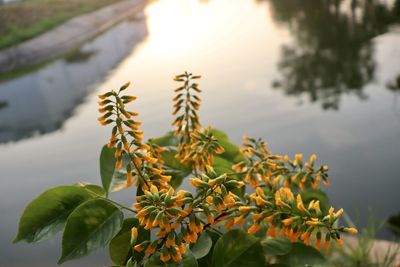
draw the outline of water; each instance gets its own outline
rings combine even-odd
[[[110,129],[98,126],[96,94],[119,86],[129,80],[133,82],[132,93],[139,97],[131,108],[139,112],[147,137],[158,136],[170,129],[173,91],[176,85],[170,78],[185,70],[202,75],[203,103],[200,114],[203,125],[212,125],[229,133],[233,142],[239,143],[244,134],[265,138],[274,152],[292,154],[302,151],[306,156],[316,152],[321,160],[331,167],[331,186],[327,189],[332,203],[337,207],[344,207],[353,219],[359,219],[361,226],[365,225],[371,207],[379,220],[398,212],[400,177],[398,167],[400,152],[400,87],[396,81],[400,75],[400,29],[399,2],[380,3],[372,1],[352,6],[351,1],[343,1],[337,8],[324,2],[279,0],[274,1],[228,0],[203,1],[187,0],[165,0],[155,2],[148,6],[143,13],[118,25],[66,56],[18,76],[10,75],[0,83],[0,156],[1,167],[0,208],[0,266],[55,266],[60,252],[59,237],[34,246],[23,244],[11,245],[17,226],[17,221],[26,203],[47,188],[84,181],[99,183],[98,157],[101,146],[106,142]],[[64,266],[103,266],[109,263],[105,250],[84,260],[67,263]],[[114,198],[128,204],[134,201],[134,192],[129,190],[118,194]],[[382,237],[391,238],[387,232]]]

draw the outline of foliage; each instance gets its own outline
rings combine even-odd
[[[107,145],[103,147],[100,157],[100,170],[102,187],[86,184],[58,187],[47,191],[29,204],[21,218],[16,241],[36,242],[63,229],[62,254],[59,263],[84,256],[97,249],[108,245],[112,261],[119,266],[230,266],[275,266],[294,266],[308,264],[326,264],[325,258],[319,250],[322,245],[326,252],[332,239],[342,244],[341,233],[357,233],[356,229],[336,225],[344,209],[334,210],[329,204],[327,196],[319,187],[320,183],[328,185],[328,166],[316,164],[317,156],[313,154],[307,162],[301,153],[293,157],[272,154],[263,140],[245,136],[241,148],[231,143],[225,133],[210,127],[202,129],[197,113],[200,106],[199,87],[196,81],[201,78],[186,72],[174,78],[182,84],[175,91],[173,114],[177,116],[173,122],[174,130],[161,137],[144,142],[136,112],[127,111],[126,105],[137,98],[123,93],[129,86],[129,82],[116,91],[111,91],[99,96],[100,114],[99,122],[103,125],[112,125],[111,136]],[[131,208],[110,199],[109,194],[133,186],[137,188],[136,201]],[[186,177],[194,188],[192,191],[176,190]],[[308,246],[312,241],[315,248]]]
[[[343,249],[334,249],[329,260],[335,266],[364,267],[388,267],[397,266],[396,263],[400,254],[400,245],[393,243],[392,244],[388,243],[386,251],[381,250],[373,252],[374,242],[376,242],[376,232],[383,227],[385,223],[383,222],[377,225],[376,221],[372,215],[371,216],[368,222],[368,227],[364,228],[356,238],[348,239],[344,244]]]
[[[121,0],[88,0],[84,1],[76,0],[36,0],[34,1],[18,1],[4,5],[0,5],[0,34],[2,37],[0,40],[0,49],[8,47],[30,39],[55,27],[76,16],[94,11],[108,5],[119,2]]]

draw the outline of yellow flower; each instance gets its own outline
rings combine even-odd
[[[178,246],[179,251],[182,255],[183,254],[186,252],[186,247],[182,242],[182,244]]]
[[[117,149],[114,154],[115,159],[116,158],[119,158],[121,156],[122,152],[122,150],[121,149]]]
[[[175,250],[177,250],[176,253],[177,254],[173,254],[171,255],[173,260],[173,261],[178,262],[180,262],[182,259],[182,257],[178,249]]]
[[[300,154],[295,154],[295,160],[298,162],[302,161],[303,155],[299,153]]]
[[[216,148],[215,151],[217,154],[221,154],[224,153],[225,150],[224,149],[222,146],[220,146]]]
[[[210,179],[209,181],[208,179],[208,183],[210,186],[214,186],[216,183],[216,179]]]
[[[305,208],[300,194],[298,194],[297,197],[297,207],[300,211],[305,212],[306,212],[306,209]]]
[[[306,245],[309,245],[310,241],[311,233],[307,231],[308,232],[303,233],[300,238],[301,238]]]
[[[156,248],[149,246],[146,250],[146,254],[154,254],[156,249]]]
[[[139,245],[134,246],[134,250],[138,251],[139,252],[143,251],[145,248],[142,244],[137,244]]]
[[[224,227],[228,230],[232,228],[234,224],[234,218],[227,220],[224,225]]]
[[[131,186],[133,182],[133,179],[132,174],[129,170],[129,172],[127,172],[127,177],[126,186],[127,188]]]
[[[274,217],[274,215],[271,215],[265,218],[264,219],[265,222],[272,222]]]
[[[149,153],[147,153],[144,157],[144,158],[149,164],[153,164],[157,162],[158,160],[156,158],[152,157],[153,156]]]
[[[208,223],[213,224],[214,224],[214,216],[210,213],[206,215]]]
[[[127,96],[125,97],[127,100],[128,101],[130,102],[135,100],[138,98],[135,96]]]
[[[131,237],[135,239],[136,239],[138,235],[138,231],[136,227],[133,227],[131,230]]]
[[[239,211],[245,213],[243,212],[248,212],[252,210],[252,207],[248,206],[241,206],[240,208],[239,206]]]
[[[310,157],[310,163],[314,163],[317,159],[317,155],[316,154],[312,154]]]
[[[254,213],[253,212],[252,217],[254,221],[258,220],[263,216],[260,214]]]
[[[314,227],[319,225],[321,224],[317,218],[313,218],[310,220],[306,221],[306,224],[310,226],[314,226]]]
[[[98,95],[99,98],[103,100],[107,98],[107,93],[100,95]]]
[[[293,218],[289,218],[282,220],[282,223],[286,226],[288,226],[292,224],[293,222]]]
[[[274,187],[278,187],[279,184],[282,178],[282,175],[278,175],[277,177],[273,179],[272,183]]]
[[[197,187],[199,187],[202,183],[202,181],[198,178],[191,178],[189,179],[192,185],[192,186]]]
[[[313,209],[318,212],[319,210],[320,212],[320,201],[319,200],[314,202],[313,203],[311,207],[311,208],[308,209]]]
[[[321,239],[316,238],[318,239],[315,240],[315,244],[314,245],[317,250],[319,250],[321,246]]]
[[[256,193],[260,196],[265,196],[264,190],[260,187],[257,187],[256,189]]]
[[[263,199],[261,197],[257,196],[256,198],[255,196],[255,200],[257,205],[262,206],[266,204],[267,202]]]
[[[339,238],[335,240],[337,244],[341,247],[343,244],[343,240]]]
[[[351,234],[357,234],[358,232],[358,230],[356,228],[352,227],[348,228],[345,228],[344,231]]]
[[[245,184],[243,181],[238,181],[237,183],[237,187],[240,188],[246,185]]]
[[[267,232],[267,236],[276,237],[276,226],[272,225],[268,228]]]
[[[151,185],[150,188],[150,192],[154,193],[158,193],[158,189],[155,185]]]
[[[166,254],[162,253],[160,257],[160,258],[164,263],[168,262],[171,258],[172,257],[168,254]]]
[[[251,142],[253,139],[249,136],[245,135],[244,137],[243,135],[243,139],[248,142]]]
[[[240,217],[235,217],[234,220],[234,224],[236,225],[240,225],[238,224],[244,223],[242,222],[246,219],[245,218],[244,216],[238,216]]]
[[[142,218],[143,218],[148,214],[147,211],[142,209],[143,210],[141,210],[137,213],[135,217],[139,219]]]
[[[343,208],[342,208],[338,210],[334,215],[335,218],[337,218],[341,216],[344,212]]]
[[[250,234],[254,234],[259,231],[261,227],[260,224],[256,223],[255,223],[248,229],[248,233]]]
[[[120,159],[116,161],[116,165],[114,166],[118,169],[121,169],[122,165],[122,159]]]
[[[171,246],[175,245],[175,239],[173,238],[170,239],[169,237],[166,241],[166,245],[167,247],[171,247]]]

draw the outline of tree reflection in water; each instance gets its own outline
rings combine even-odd
[[[392,91],[395,92],[400,92],[400,73],[395,80],[390,82],[389,84],[388,82],[387,88]]]
[[[354,93],[364,100],[367,96],[363,92],[362,87],[372,81],[375,74],[374,45],[371,39],[388,31],[391,25],[400,21],[400,0],[396,0],[393,4],[383,3],[377,0],[343,1],[339,0],[329,1],[300,0],[296,1],[288,0],[270,0],[271,12],[275,21],[288,27],[295,40],[295,44],[282,46],[281,61],[277,64],[282,77],[274,82],[274,86],[283,89],[287,95],[300,95],[307,94],[312,102],[320,101],[324,109],[339,109],[341,94],[346,93]]]

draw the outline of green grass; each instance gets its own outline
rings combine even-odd
[[[94,11],[102,7],[121,1],[122,0],[28,0],[26,1],[0,5],[0,49],[8,47],[32,38],[55,27],[76,16]]]

